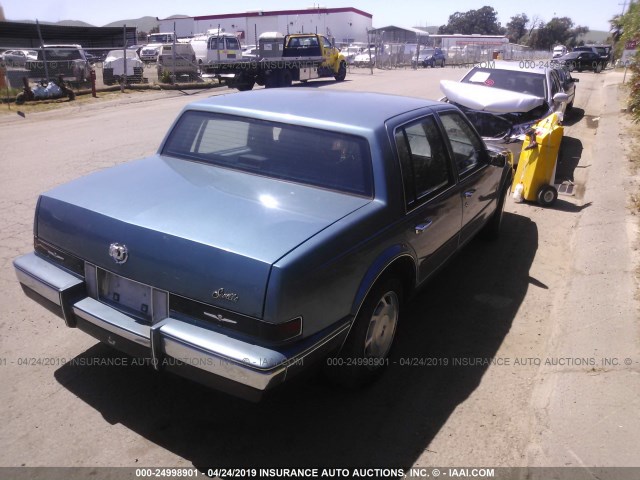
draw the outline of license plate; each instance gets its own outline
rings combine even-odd
[[[151,320],[152,310],[151,312],[152,300],[151,287],[119,276],[103,270],[98,270],[99,300],[127,313],[146,320]]]

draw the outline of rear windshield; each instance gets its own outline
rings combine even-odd
[[[209,49],[214,50],[240,50],[240,44],[236,38],[218,37],[213,36],[209,40]]]
[[[494,88],[498,88],[520,93],[524,93],[540,97],[545,98],[545,75],[531,72],[514,70],[505,70],[494,68],[473,68],[461,81],[465,83],[480,84]]]
[[[161,154],[211,164],[272,178],[276,178],[371,198],[373,194],[371,163],[367,141],[362,138],[329,131],[234,116],[187,110],[181,117],[171,132]]]
[[[148,43],[150,44],[163,43],[171,43],[173,40],[173,36],[169,34],[153,34],[148,36]]]
[[[82,59],[80,52],[77,48],[46,48],[46,60],[50,61],[57,60],[61,61]],[[38,59],[40,60],[44,59],[43,52],[41,49],[38,54]]]

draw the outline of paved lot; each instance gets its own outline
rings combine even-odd
[[[640,348],[634,278],[636,225],[625,206],[631,186],[622,154],[624,120],[618,116],[621,76],[611,71],[600,75],[581,73],[574,114],[569,118],[559,175],[578,183],[578,197],[562,197],[552,209],[508,201],[504,234],[497,243],[473,242],[411,303],[401,325],[393,364],[380,381],[364,391],[346,392],[334,388],[316,374],[304,378],[256,405],[233,399],[178,378],[156,375],[146,367],[100,365],[120,355],[78,331],[65,329],[62,321],[25,298],[10,267],[12,258],[31,249],[33,212],[38,193],[81,175],[154,152],[181,107],[189,101],[212,95],[211,91],[185,95],[173,92],[93,104],[69,105],[65,109],[26,116],[0,116],[0,227],[0,402],[1,406],[0,466],[131,466],[262,467],[270,465],[336,467],[356,465],[406,469],[412,466],[639,466]],[[344,83],[316,81],[297,87],[389,92],[438,99],[438,80],[460,78],[464,70],[448,69],[381,71],[354,70]],[[405,358],[435,359],[422,366],[401,366]],[[233,90],[218,89],[213,94],[232,94]]]

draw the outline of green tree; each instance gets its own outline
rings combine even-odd
[[[528,16],[524,13],[518,15],[512,16],[510,20],[506,26],[506,34],[510,42],[515,43],[520,43],[525,36],[527,32],[527,25],[529,22]]]
[[[621,28],[621,35],[620,40],[623,45],[635,41],[636,45],[640,46],[640,3],[634,2],[629,7],[627,13],[622,16],[620,24]],[[630,88],[629,109],[635,122],[640,122],[640,47],[636,47],[635,61],[630,67],[632,74],[629,84]]]
[[[438,33],[443,34],[466,34],[501,35],[506,31],[497,20],[497,13],[491,6],[485,6],[477,10],[470,10],[466,12],[456,12],[449,16],[448,23],[439,27]]]
[[[554,45],[561,44],[571,47],[577,45],[577,37],[588,32],[588,27],[578,26],[574,27],[574,23],[569,17],[555,17],[546,23],[540,22],[537,29],[532,31],[528,40],[528,45],[535,49],[544,50],[550,50]]]

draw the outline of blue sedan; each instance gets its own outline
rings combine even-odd
[[[477,233],[494,238],[499,232],[505,199],[512,177],[511,154],[488,149],[461,111],[450,104],[378,94],[277,89],[218,96],[188,105],[180,114],[155,155],[95,173],[40,195],[34,224],[34,252],[15,259],[15,272],[27,295],[61,315],[68,327],[76,327],[121,351],[148,358],[155,369],[177,373],[229,393],[257,401],[267,391],[321,360],[331,376],[344,385],[357,386],[370,381],[384,370],[404,303],[410,294]]]

